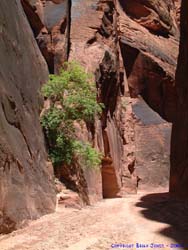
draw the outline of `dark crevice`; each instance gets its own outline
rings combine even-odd
[[[28,1],[24,0],[21,0],[21,3],[23,7],[25,13],[32,29],[35,37],[37,37],[41,31],[41,30],[44,26],[39,17],[35,12],[36,11],[35,8],[30,5]]]
[[[133,48],[125,44],[120,41],[119,45],[120,45],[121,54],[123,59],[124,67],[126,70],[127,79],[129,77],[131,73],[136,59],[139,53],[139,50],[135,48]]]
[[[97,38],[95,36],[93,37],[87,41],[87,45],[91,45],[97,41]]]

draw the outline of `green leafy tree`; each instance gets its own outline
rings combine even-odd
[[[83,67],[82,67],[76,62],[65,63],[65,64],[59,75],[50,75],[50,78],[47,84],[43,86],[42,91],[43,95],[50,100],[50,108],[44,112],[41,118],[41,123],[45,131],[49,148],[49,155],[54,165],[57,166],[63,163],[70,165],[75,157],[77,157],[80,164],[84,167],[96,168],[100,164],[101,158],[101,154],[88,143],[80,141],[76,137],[73,122],[76,120],[83,120],[88,123],[93,123],[96,116],[102,112],[103,104],[96,102],[96,87],[92,80],[92,76],[86,73]]]

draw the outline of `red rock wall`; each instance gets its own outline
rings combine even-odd
[[[159,117],[157,113],[169,122],[175,120],[176,106],[175,71],[178,53],[178,43],[179,31],[178,27],[176,7],[173,1],[151,1],[147,0],[141,1],[117,1],[117,2],[117,10],[119,14],[118,23],[118,30],[122,59],[126,74],[127,80],[125,78],[125,97],[122,98],[122,105],[126,107],[123,112],[121,126],[124,139],[124,155],[123,159],[124,164],[122,176],[123,190],[130,192],[136,191],[136,186],[141,189],[156,188],[164,187],[168,188],[169,171],[170,165],[169,158],[171,125]],[[141,94],[143,99],[139,98]],[[158,113],[153,112],[151,108]]]
[[[26,14],[35,36],[40,49],[48,65],[50,73],[58,73],[63,63],[68,59],[69,50],[69,46],[70,40],[69,42],[70,24],[70,1],[66,0],[60,1],[47,1],[37,0],[33,1],[29,0],[21,0],[22,5]]]
[[[171,125],[162,119],[146,105],[146,103],[168,121],[173,121],[176,108],[176,90],[174,86],[175,71],[178,52],[179,32],[177,11],[179,2],[170,0],[166,1],[152,1],[148,0],[138,1],[119,1],[107,0],[103,1],[93,0],[72,1],[71,7],[66,0],[56,4],[51,1],[43,1],[42,9],[40,0],[33,4],[28,0],[21,0],[28,3],[34,14],[30,14],[26,7],[24,8],[33,29],[40,48],[47,62],[51,72],[57,72],[66,59],[76,59],[84,66],[86,70],[95,74],[96,85],[98,90],[98,100],[104,102],[105,108],[101,120],[97,121],[94,129],[85,129],[77,134],[83,134],[85,139],[91,142],[105,154],[102,163],[101,174],[94,171],[76,171],[66,174],[66,178],[70,178],[70,183],[75,177],[78,181],[77,189],[87,204],[103,197],[123,196],[128,192],[137,192],[137,186],[147,189],[150,185],[154,188],[168,185],[169,171],[169,153]],[[36,25],[36,19],[40,21],[40,25]],[[160,176],[156,177],[157,172],[160,172]]]
[[[55,208],[56,198],[53,181],[53,173],[52,169],[48,169],[47,156],[45,149],[44,142],[39,120],[39,114],[42,102],[39,93],[40,86],[47,80],[48,72],[46,64],[35,42],[32,32],[23,12],[20,2],[15,0],[10,1],[0,0],[0,19],[1,27],[0,31],[1,35],[0,44],[0,81],[1,85],[0,92],[0,198],[0,233],[7,233],[19,227],[24,221],[38,218],[46,213],[53,212]]]
[[[121,83],[119,65],[119,58],[116,27],[117,29],[117,15],[115,9],[114,1],[110,0],[106,1],[97,1],[88,2],[87,0],[83,0],[78,3],[74,3],[72,6],[71,14],[71,33],[70,37],[71,43],[71,47],[69,60],[76,59],[85,67],[87,71],[95,73],[98,92],[98,100],[105,104],[105,108],[101,120],[96,122],[94,134],[94,140],[95,146],[105,153],[101,168],[101,174],[93,172],[90,174],[88,170],[84,173],[88,184],[89,196],[91,201],[105,197],[117,197],[121,187],[121,170],[122,164],[121,160],[122,152],[122,141],[115,117],[116,107]],[[93,178],[88,178],[89,175]]]
[[[188,125],[187,102],[187,85],[186,72],[188,65],[187,33],[188,29],[188,1],[182,1],[181,29],[181,37],[180,52],[176,77],[176,87],[174,87],[174,76],[178,51],[179,25],[179,9],[180,1],[156,1],[154,5],[150,0],[136,1],[128,1],[99,0],[74,2],[57,0],[52,1],[28,0],[20,0],[32,28],[35,37],[51,73],[58,72],[64,61],[75,59],[85,66],[86,70],[95,74],[96,86],[98,90],[98,100],[105,104],[105,109],[100,120],[91,128],[77,124],[78,134],[104,153],[101,170],[83,170],[76,164],[70,168],[61,170],[62,177],[72,185],[80,195],[84,203],[90,204],[104,197],[107,198],[123,196],[128,192],[136,192],[138,188],[142,189],[166,187],[168,183],[169,171],[169,157],[170,125],[149,108],[147,104],[164,118],[169,121],[174,121],[172,137],[170,185],[170,192],[186,198],[188,177],[187,166],[187,129]],[[46,213],[54,211],[55,206],[55,194],[52,179],[53,171],[47,167],[46,155],[43,138],[39,122],[39,112],[42,104],[38,92],[41,84],[46,81],[48,73],[47,67],[39,51],[23,12],[19,1],[13,0],[11,6],[8,1],[0,0],[0,22],[4,24],[0,31],[2,39],[0,41],[1,66],[0,73],[1,88],[0,93],[0,197],[0,233],[9,232],[20,226],[24,219],[34,219]]]
[[[188,2],[185,0],[183,0],[181,10],[181,26],[180,49],[178,61],[178,65],[176,75],[177,102],[176,118],[173,125],[172,135],[171,152],[171,162],[170,185],[170,192],[175,195],[187,199],[188,187],[188,145],[188,131],[187,133],[188,125],[188,78],[187,74],[188,68]]]
[[[133,1],[125,1],[122,9],[122,4],[120,0],[120,4],[117,5],[117,9],[119,13],[119,33],[122,56],[128,79],[129,88],[131,97],[135,97],[140,94],[150,106],[153,109],[161,115],[165,120],[172,121],[174,116],[175,102],[176,99],[174,85],[175,72],[178,53],[178,40],[179,32],[177,25],[173,16],[175,15],[174,5],[168,1],[160,1],[161,5],[159,4],[154,5],[150,4],[150,1],[142,1],[139,5],[148,10],[150,14],[145,16],[144,13],[140,12],[140,16],[136,19],[129,13],[130,9],[133,10],[136,8]],[[162,23],[165,18],[166,26],[174,30],[172,35],[168,29],[167,36],[160,34],[156,31],[149,29],[142,24],[139,20],[144,20],[148,23],[153,23],[155,19],[157,23]]]

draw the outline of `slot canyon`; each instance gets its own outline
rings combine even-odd
[[[188,2],[183,0],[0,0],[0,7],[0,182],[0,250],[54,250],[67,249],[71,250],[126,249],[188,249],[188,126],[188,83],[187,79],[188,61]],[[93,80],[96,92],[96,102],[101,104],[101,113],[89,122],[83,119],[76,119],[71,123],[70,106],[68,123],[74,132],[75,139],[90,148],[90,157],[94,157],[91,152],[98,152],[101,160],[97,168],[83,166],[79,157],[73,157],[73,161],[68,164],[62,160],[58,167],[54,164],[50,154],[49,131],[42,127],[41,116],[50,110],[50,105],[65,113],[66,111],[54,93],[51,98],[42,95],[42,90],[53,78],[56,85],[59,79],[69,79],[67,71],[61,70],[72,62],[76,63]],[[67,88],[62,94],[65,102],[72,90]],[[57,120],[53,117],[51,124]],[[59,129],[63,128],[63,120]],[[85,79],[83,73],[80,79]]]

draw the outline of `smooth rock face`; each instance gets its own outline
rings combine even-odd
[[[171,125],[160,117],[157,113],[150,109],[146,103],[141,99],[137,99],[132,105],[133,113],[137,121],[135,125],[135,156],[136,158],[135,169],[138,179],[139,190],[145,190],[149,189],[151,190],[159,187],[168,189],[169,181],[170,149]]]
[[[0,166],[0,233],[7,233],[19,227],[23,221],[37,218],[44,214],[54,211],[56,198],[54,188],[52,181],[53,176],[50,168],[47,167],[47,156],[45,150],[44,142],[39,120],[39,116],[41,101],[38,90],[43,82],[47,81],[48,72],[47,67],[36,44],[28,23],[22,9],[20,2],[15,0],[11,1],[2,0],[0,3],[0,56],[0,86]]]
[[[159,115],[150,108],[141,97],[135,98],[125,96],[121,98],[121,104],[122,106],[120,118],[121,127],[123,142],[123,166],[121,174],[121,183],[122,181],[121,195],[126,197],[126,193],[136,193],[138,189],[144,191],[149,190],[156,190],[162,187],[168,191],[170,166],[170,146],[171,124],[162,119]]]
[[[185,0],[183,0],[181,10],[181,28],[180,47],[180,51],[178,61],[178,65],[176,75],[177,100],[177,104],[176,118],[173,125],[172,135],[171,152],[171,163],[170,186],[170,191],[178,197],[182,197],[187,200],[188,188],[187,184],[188,180],[188,146],[187,148],[188,142],[188,87],[187,83],[188,79],[187,73],[188,69],[188,2]]]

